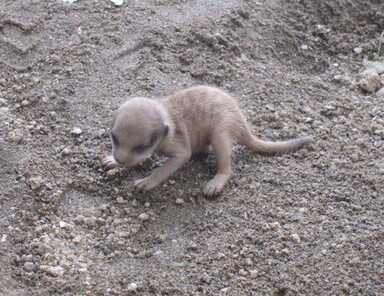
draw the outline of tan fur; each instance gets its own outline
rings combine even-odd
[[[268,142],[257,139],[252,133],[249,126],[243,116],[236,100],[223,91],[216,88],[204,86],[199,86],[186,89],[160,100],[152,100],[144,98],[136,98],[129,100],[122,105],[117,112],[111,132],[114,136],[113,147],[113,155],[104,159],[103,163],[108,168],[120,166],[133,166],[154,153],[162,154],[169,157],[162,166],[154,170],[150,176],[136,181],[135,186],[143,190],[151,190],[166,179],[190,159],[192,153],[209,151],[211,146],[217,160],[217,172],[214,178],[205,186],[204,193],[210,195],[220,192],[232,175],[231,162],[231,146],[234,140],[238,139],[247,146],[258,152],[269,153],[281,153],[293,150],[311,141],[312,137],[301,137],[286,141]],[[149,148],[141,150],[150,144]]]

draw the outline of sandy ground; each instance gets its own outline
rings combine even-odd
[[[0,5],[0,286],[1,295],[345,295],[384,296],[384,161],[384,95],[363,92],[358,86],[363,59],[375,59],[379,35],[384,29],[384,3],[371,0],[318,1],[310,0],[297,1],[131,0],[118,7],[108,0],[80,0],[71,4],[60,0],[1,0]],[[218,86],[234,95],[239,101],[256,134],[264,139],[275,140],[309,134],[316,138],[313,143],[295,152],[276,156],[258,155],[238,144],[233,147],[233,164],[236,174],[219,197],[205,198],[200,191],[216,170],[214,155],[205,160],[193,159],[163,185],[149,193],[139,193],[132,189],[133,181],[146,175],[163,160],[158,155],[138,168],[105,172],[101,166],[101,159],[110,152],[108,133],[114,112],[121,102],[132,96],[160,97],[189,86],[201,84]]]

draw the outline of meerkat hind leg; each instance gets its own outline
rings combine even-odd
[[[211,142],[212,148],[216,157],[217,165],[217,172],[214,178],[208,182],[204,189],[204,193],[207,195],[213,195],[219,193],[230,178],[232,174],[231,163],[231,146],[232,142],[230,138],[226,134],[222,133],[217,133],[214,137],[213,135]]]

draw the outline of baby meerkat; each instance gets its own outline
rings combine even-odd
[[[102,163],[107,169],[124,166],[129,167],[133,166],[155,153],[161,154],[168,157],[164,164],[155,170],[146,178],[137,180],[133,186],[145,191],[153,189],[186,163],[193,153],[203,152],[208,153],[211,147],[216,157],[217,165],[217,172],[213,179],[208,182],[204,189],[205,195],[211,195],[219,193],[232,175],[231,162],[231,147],[234,140],[238,140],[255,151],[263,153],[281,153],[293,150],[307,143],[311,142],[312,138],[308,136],[300,137],[285,141],[270,142],[261,140],[255,137],[245,119],[236,100],[222,90],[213,87],[203,86],[199,86],[186,89],[159,100],[154,100],[146,98],[132,98],[121,105],[116,114],[110,134],[112,143],[112,155],[105,158]]]

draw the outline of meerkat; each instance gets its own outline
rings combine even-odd
[[[157,168],[147,177],[133,182],[136,188],[146,191],[153,189],[165,180],[188,161],[193,153],[208,153],[211,147],[216,157],[217,167],[216,175],[206,185],[203,191],[205,195],[213,195],[219,193],[232,175],[231,160],[231,147],[234,140],[238,140],[255,151],[261,153],[282,153],[296,149],[312,141],[312,137],[304,136],[284,141],[270,142],[261,140],[254,136],[249,125],[246,121],[237,102],[232,96],[217,88],[205,86],[199,86],[186,89],[164,98],[157,100],[139,97],[130,99],[121,105],[116,113],[110,135],[112,146],[112,155],[105,158],[102,163],[106,169],[135,166],[155,153],[169,157],[163,165]]]

